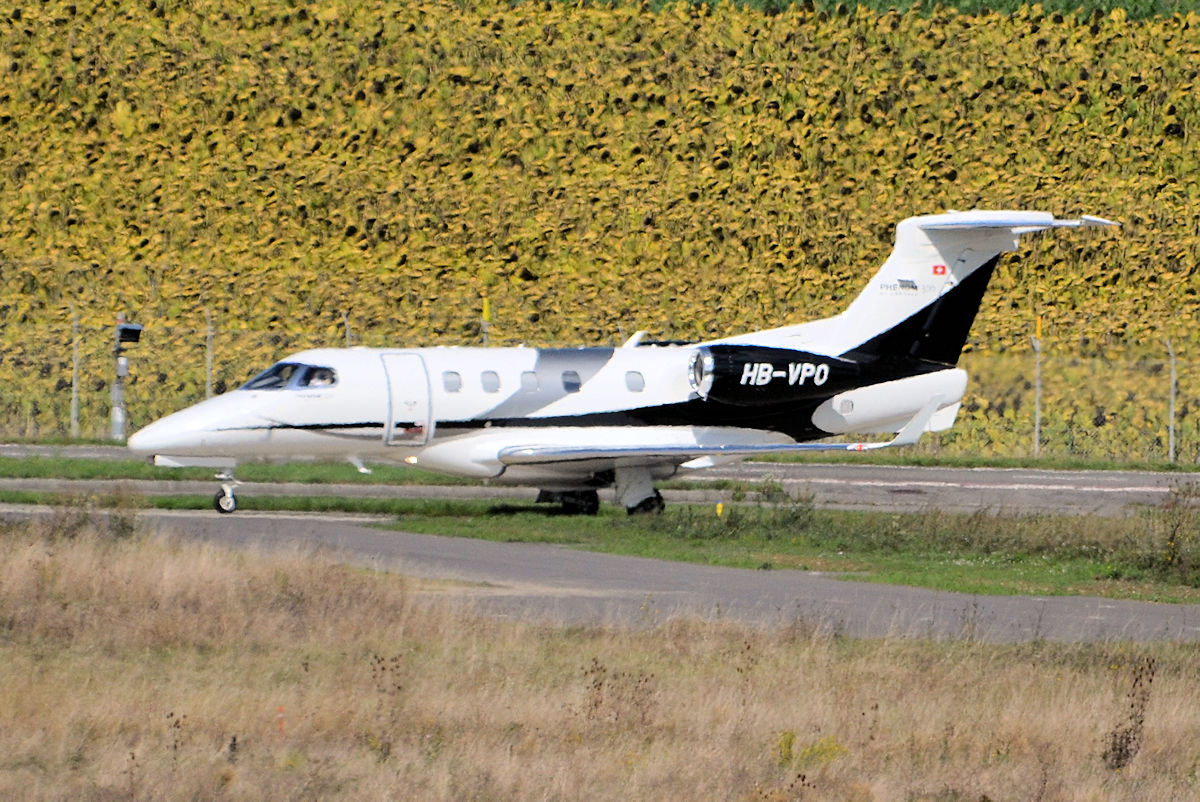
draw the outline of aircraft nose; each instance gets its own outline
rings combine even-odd
[[[260,444],[267,436],[265,429],[253,426],[255,416],[245,408],[241,397],[220,396],[179,411],[150,424],[129,437],[126,447],[133,453],[144,456],[225,456],[239,454]]]
[[[132,452],[141,456],[170,453],[172,446],[176,447],[180,444],[177,437],[171,437],[168,428],[162,424],[166,421],[160,420],[145,427],[131,435],[127,440],[127,448]]]

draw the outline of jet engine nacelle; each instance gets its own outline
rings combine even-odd
[[[690,362],[690,384],[698,395],[704,399],[745,406],[763,405],[831,395],[861,384],[860,366],[853,361],[796,350],[749,345],[718,345],[698,347]]]

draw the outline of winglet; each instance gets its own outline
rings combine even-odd
[[[914,445],[925,431],[932,417],[937,411],[943,400],[942,395],[935,395],[903,426],[892,440],[876,443],[856,444],[850,447],[854,450],[867,450],[888,447]]]

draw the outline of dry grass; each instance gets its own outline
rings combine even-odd
[[[0,797],[18,799],[200,798],[501,799],[982,800],[1182,799],[1196,794],[1200,749],[1200,662],[1192,646],[1074,646],[846,640],[796,629],[772,632],[675,620],[645,631],[552,628],[480,618],[450,592],[427,594],[401,578],[344,567],[321,555],[244,555],[91,524],[68,514],[51,523],[10,529],[0,536]]]

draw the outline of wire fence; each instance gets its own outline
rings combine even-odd
[[[1158,358],[1116,359],[1043,350],[1039,363],[1034,351],[1006,354],[966,353],[959,364],[971,375],[958,421],[951,431],[925,437],[915,448],[919,453],[953,456],[1033,457],[1143,463],[1200,462],[1200,362],[1174,357],[1167,343]],[[29,439],[71,437],[110,439],[112,435],[112,389],[116,374],[114,328],[66,321],[61,324],[28,328],[5,344],[0,354],[0,437]],[[149,326],[138,344],[128,346],[129,376],[125,383],[128,433],[171,411],[233,388],[287,354],[310,347],[357,345],[400,345],[384,331],[354,331],[347,316],[341,324],[316,333],[291,334],[233,329],[211,320],[198,327]]]

